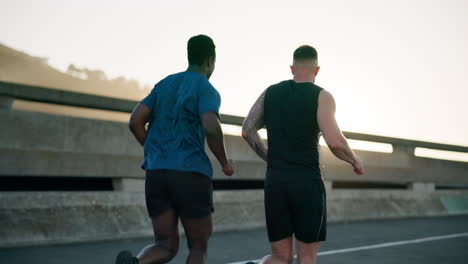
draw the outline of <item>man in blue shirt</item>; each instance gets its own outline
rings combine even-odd
[[[210,37],[203,35],[191,37],[187,46],[189,66],[186,71],[168,76],[155,85],[151,93],[138,104],[133,111],[129,123],[130,129],[140,144],[144,146],[144,160],[141,167],[146,170],[145,191],[147,210],[152,221],[155,237],[155,243],[144,248],[137,257],[133,257],[129,251],[122,251],[117,257],[116,264],[133,264],[168,263],[177,253],[179,245],[178,222],[180,218],[184,228],[190,252],[186,263],[205,263],[206,259],[208,242],[212,229],[211,213],[213,212],[212,189],[211,180],[213,172],[211,164],[205,151],[205,138],[211,150],[220,163],[224,174],[229,176],[233,174],[232,164],[227,158],[224,145],[224,139],[219,119],[220,95],[208,80],[215,69],[215,45]],[[148,122],[148,129],[144,128]]]

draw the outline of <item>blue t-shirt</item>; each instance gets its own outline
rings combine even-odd
[[[221,99],[219,94],[206,77],[198,73],[187,71],[168,76],[155,85],[150,94],[140,102],[151,109],[151,117],[149,123],[147,135],[144,146],[144,161],[141,167],[146,170],[163,169],[197,172],[212,178],[213,170],[209,159],[205,151],[205,134],[200,118],[202,114],[211,111],[219,115],[219,110]]]

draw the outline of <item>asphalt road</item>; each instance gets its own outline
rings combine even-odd
[[[458,216],[357,222],[329,224],[328,229],[327,241],[322,243],[318,260],[320,264],[346,263],[351,264],[383,264],[406,263],[431,264],[435,263],[468,264],[468,215]],[[151,242],[151,239],[138,239],[136,240],[126,240],[54,246],[29,247],[0,249],[0,263],[4,264],[39,263],[43,264],[114,263],[115,255],[122,249],[128,249],[136,253],[143,247]],[[269,253],[269,247],[266,236],[265,230],[243,231],[219,233],[214,234],[210,240],[209,259],[208,263],[223,264],[258,259]],[[178,256],[170,263],[184,263],[188,252],[183,239]]]

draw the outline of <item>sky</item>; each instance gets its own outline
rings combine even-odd
[[[216,69],[210,80],[222,96],[221,113],[245,116],[256,99],[268,86],[292,77],[289,69],[294,49],[303,44],[308,44],[317,48],[321,69],[315,83],[332,93],[337,103],[337,118],[342,130],[356,132],[468,146],[468,73],[468,1],[460,0],[381,0],[275,1],[271,0],[205,1],[130,1],[0,0],[0,42],[34,56],[47,57],[51,65],[63,70],[71,63],[81,67],[104,70],[109,77],[124,76],[152,85],[167,75],[185,70],[187,66],[186,51],[187,40],[193,35],[206,34],[212,37],[216,45],[217,55]]]

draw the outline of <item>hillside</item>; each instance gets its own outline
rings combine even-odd
[[[48,65],[47,59],[39,57],[35,57],[7,46],[0,44],[0,80],[5,81],[34,85],[93,94],[123,98],[128,99],[140,99],[149,92],[150,87],[141,87],[136,80],[128,80],[124,77],[120,77],[113,79],[107,79],[104,72],[99,70],[80,69],[70,64],[68,72],[62,72]]]

